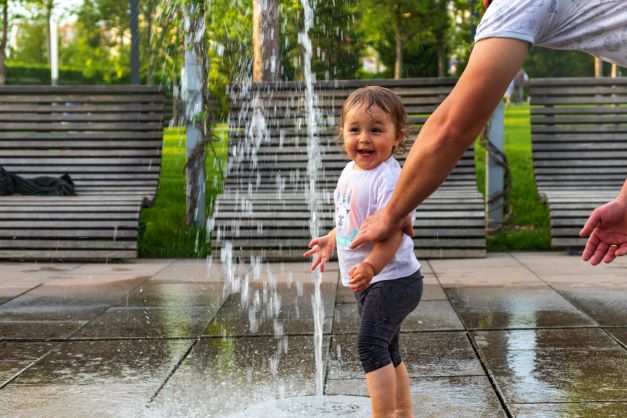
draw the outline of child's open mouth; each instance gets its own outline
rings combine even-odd
[[[357,150],[358,154],[361,156],[370,156],[374,154],[374,151],[368,150]]]

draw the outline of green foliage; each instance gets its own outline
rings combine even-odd
[[[563,51],[537,47],[532,49],[524,64],[525,69],[530,77],[590,77],[594,76],[594,58],[587,54],[575,51]]]
[[[51,81],[51,72],[50,67],[46,64],[32,64],[12,61],[7,63],[7,74],[6,85],[35,85],[39,84],[50,85]],[[89,85],[98,84],[127,84],[129,81],[127,77],[116,79],[105,79],[105,74],[95,71],[86,76],[83,70],[64,67],[59,67],[59,84],[64,85],[74,85],[85,84]]]
[[[18,29],[20,35],[17,40],[15,49],[11,50],[10,59],[14,61],[19,61],[34,64],[48,64],[46,25],[46,21],[41,19],[36,20],[20,22]]]
[[[361,66],[360,58],[364,47],[363,34],[358,24],[356,16],[360,11],[359,0],[316,0],[311,2],[314,8],[314,25],[309,34],[314,52],[312,59],[312,68],[317,80],[342,79],[352,79],[356,77]],[[288,80],[302,79],[302,48],[298,42],[298,36],[302,31],[304,25],[302,7],[300,0],[282,0],[280,4],[281,33],[283,46],[282,55],[283,79]]]
[[[447,0],[361,0],[361,8],[363,15],[360,26],[364,32],[365,42],[374,49],[378,51],[387,70],[383,75],[389,77],[393,76],[397,58],[397,39],[402,46],[402,70],[401,77],[415,77],[438,76],[438,59],[441,55],[443,71],[446,71],[447,40],[451,29],[450,17]]]
[[[165,129],[162,156],[162,165],[158,192],[153,206],[142,210],[140,219],[139,256],[144,258],[205,257],[210,253],[211,244],[206,241],[206,231],[202,228],[189,227],[185,225],[185,175],[184,171],[185,159],[185,133],[183,128]],[[205,168],[207,185],[206,191],[207,203],[207,213],[211,215],[215,198],[221,192],[222,182],[218,165],[212,157],[207,156]],[[215,131],[218,136],[219,140],[215,145],[218,156],[224,167],[227,156],[226,126],[222,125],[217,127]]]
[[[487,250],[492,251],[521,250],[538,250],[550,248],[550,224],[548,207],[540,202],[537,192],[533,170],[529,117],[529,106],[525,104],[508,106],[505,115],[505,152],[508,158],[512,177],[512,189],[506,200],[511,208],[511,212],[506,223],[503,228],[488,237],[487,242]],[[485,193],[485,150],[476,142],[477,178],[478,188],[481,193]]]

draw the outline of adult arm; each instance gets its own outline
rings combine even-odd
[[[584,262],[589,260],[592,265],[598,265],[602,260],[606,263],[612,262],[617,256],[621,256],[627,254],[627,179],[617,197],[617,198],[595,209],[591,214],[584,226],[579,235],[583,237],[589,237],[582,255]]]
[[[406,226],[407,215],[440,186],[451,172],[465,151],[475,140],[498,104],[511,81],[521,67],[528,52],[529,44],[523,41],[506,38],[489,38],[477,42],[471,54],[466,69],[449,95],[427,120],[411,149],[394,192],[387,206],[366,220],[362,225],[358,235],[351,244],[352,249],[366,242],[382,240],[393,232]]]

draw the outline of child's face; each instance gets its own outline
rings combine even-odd
[[[345,151],[358,169],[365,170],[373,169],[390,157],[395,146],[399,144],[401,137],[390,117],[379,107],[375,105],[366,110],[365,104],[351,109],[346,113],[341,131],[343,138]]]

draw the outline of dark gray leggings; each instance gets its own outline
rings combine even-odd
[[[358,354],[365,374],[374,371],[391,363],[396,367],[402,362],[400,350],[400,331],[403,320],[415,309],[419,302],[423,291],[423,282],[420,270],[415,273],[400,279],[380,281],[370,285],[364,290],[360,292],[355,292],[359,314],[361,319],[358,337]]]

